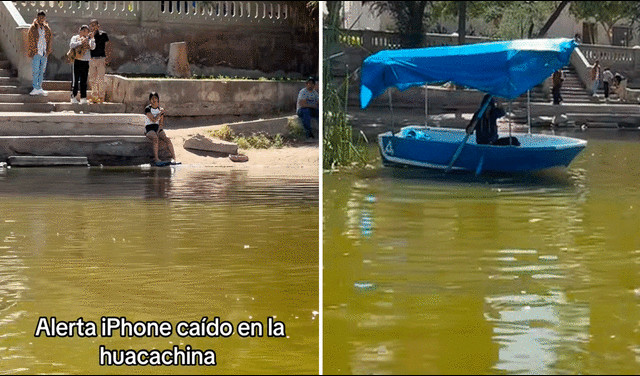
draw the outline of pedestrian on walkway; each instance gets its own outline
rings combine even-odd
[[[605,100],[608,100],[610,91],[610,87],[611,89],[613,84],[613,79],[614,77],[609,67],[606,67],[602,75],[604,90],[604,94]]]
[[[561,94],[560,93],[563,81],[564,81],[564,74],[561,70],[557,70],[553,73],[552,78],[552,88],[553,100],[553,104],[559,104],[562,100]]]
[[[95,39],[89,36],[89,27],[86,25],[82,25],[79,30],[79,34],[73,36],[70,42],[70,49],[78,48],[74,62],[73,72],[72,87],[71,103],[76,103],[87,104],[87,81],[89,70],[89,62],[91,58],[90,50],[95,49]],[[80,91],[81,101],[77,100],[78,91]]]
[[[104,102],[105,98],[106,49],[106,44],[109,40],[107,33],[100,29],[100,25],[97,19],[92,19],[90,22],[90,37],[93,37],[95,41],[95,49],[90,51],[91,57],[89,64],[89,82],[91,82],[91,101],[94,103],[100,103]]]
[[[598,59],[595,63],[591,70],[590,78],[593,83],[592,84],[591,96],[595,96],[597,91],[599,87],[600,81],[602,77],[602,74],[601,67]]]
[[[28,57],[32,59],[32,83],[33,89],[29,95],[41,95],[46,96],[49,94],[42,89],[43,78],[49,56],[52,51],[52,32],[46,20],[46,12],[40,11],[30,27],[28,33]]]

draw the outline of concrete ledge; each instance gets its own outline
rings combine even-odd
[[[149,163],[153,160],[152,147],[148,139],[142,136],[10,136],[0,137],[0,161],[5,161],[12,156],[57,156],[86,157],[90,165],[136,165]],[[169,155],[161,141],[159,154],[161,159],[168,159]]]
[[[294,111],[298,94],[304,86],[304,82],[294,82],[243,80],[177,79],[131,79],[116,75],[106,75],[107,101],[126,104],[126,112],[141,112],[148,101],[148,96],[151,91],[159,92],[161,106],[167,110],[168,116],[199,116],[222,115],[264,114]]]
[[[117,134],[121,135],[140,136],[144,134],[144,115],[138,114],[92,114],[58,113],[41,114],[25,113],[4,113],[0,112],[0,136],[35,136],[58,135],[112,135]]]
[[[13,167],[35,167],[58,166],[90,166],[86,157],[51,156],[10,156],[8,159],[8,163]]]

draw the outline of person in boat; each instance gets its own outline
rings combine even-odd
[[[506,114],[503,108],[497,105],[495,101],[490,94],[486,94],[481,103],[479,110],[475,112],[471,121],[467,127],[466,130],[468,134],[473,133],[474,129],[473,124],[477,122],[475,128],[477,144],[506,145],[520,146],[520,143],[516,137],[510,137],[498,138],[497,119],[504,116]],[[487,101],[489,102],[483,115],[479,119],[478,117],[479,113]]]
[[[159,106],[159,96],[157,92],[151,92],[149,95],[149,100],[150,104],[145,108],[145,136],[152,142],[153,148],[154,163],[158,166],[162,166],[168,164],[177,164],[174,149],[170,139],[166,135],[163,129],[165,110]],[[161,140],[166,144],[172,159],[169,163],[163,162],[158,158],[158,148],[159,140]]]

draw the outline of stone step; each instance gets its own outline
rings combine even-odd
[[[16,85],[0,85],[0,93],[5,94],[7,94],[18,93],[22,91],[22,88]]]
[[[53,156],[10,156],[8,159],[8,164],[13,167],[39,167],[62,166],[78,166],[85,167],[90,166],[86,157]]]
[[[27,93],[0,93],[0,103],[37,103],[58,102],[62,102],[68,100],[70,101],[70,95],[69,91],[48,91],[48,96],[42,96],[38,95],[36,96],[32,96]],[[24,89],[20,88],[18,92],[23,92]]]
[[[9,113],[0,113],[0,136],[31,136],[76,135],[129,135],[133,136],[144,135],[144,115],[140,114],[91,114],[57,113],[42,114],[26,113]]]
[[[52,103],[0,103],[0,112],[29,112],[46,113],[50,112],[55,111],[55,105]]]
[[[73,104],[69,102],[57,102],[35,103],[0,103],[0,112],[35,112],[39,113],[46,112],[58,112],[65,111],[87,113],[100,113],[104,114],[111,113],[124,113],[126,109],[126,105],[122,103],[81,104]]]
[[[134,165],[147,164],[153,161],[153,155],[151,143],[145,136],[96,136],[87,135],[83,136],[0,136],[0,161],[7,161],[10,156],[55,156],[86,157],[90,165]],[[159,157],[164,160],[168,159],[168,152],[162,146],[159,151]]]
[[[11,85],[22,86],[20,81],[18,78],[14,77],[0,77],[0,85]]]
[[[0,68],[0,77],[14,77],[14,76],[11,70],[6,68]]]
[[[56,91],[58,90],[71,92],[72,88],[72,82],[70,81],[58,81],[44,80],[42,86],[43,90],[49,90]],[[91,84],[89,81],[87,87],[88,93],[91,89]]]
[[[640,115],[640,106],[630,104],[602,103],[597,104],[591,103],[564,103],[560,105],[554,105],[550,103],[531,103],[531,112],[532,116],[554,116],[560,114],[572,113],[581,114],[606,114],[622,116],[631,115]],[[526,102],[522,104],[526,107]]]
[[[0,68],[3,69],[11,69],[12,67],[12,65],[10,61],[6,60],[0,60]]]

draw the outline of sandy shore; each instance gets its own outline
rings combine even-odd
[[[273,169],[274,174],[283,175],[310,176],[319,176],[319,144],[317,139],[313,142],[298,142],[280,149],[275,148],[267,149],[239,149],[239,153],[247,155],[249,159],[247,162],[233,162],[227,157],[217,156],[209,152],[187,149],[183,147],[185,141],[198,134],[206,135],[206,131],[217,129],[219,125],[210,126],[174,129],[166,129],[167,136],[172,140],[176,154],[177,160],[187,165],[199,165],[210,167],[245,169],[257,169],[264,168]]]

